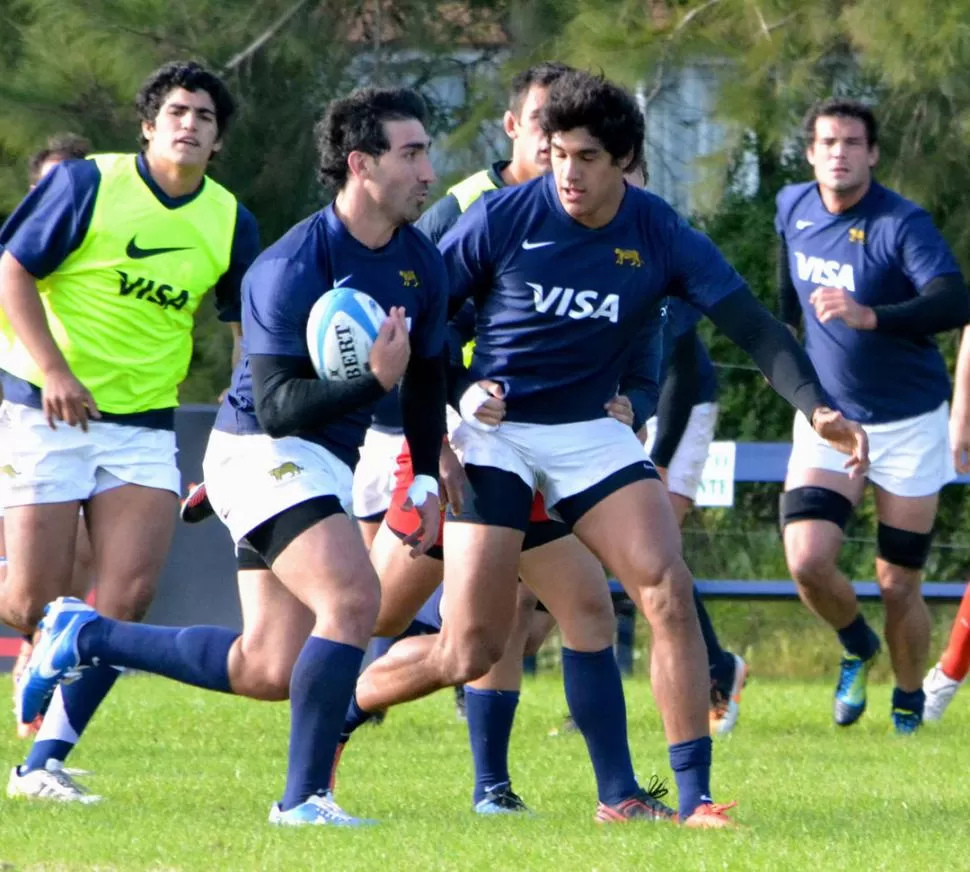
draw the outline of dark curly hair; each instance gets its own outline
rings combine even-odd
[[[878,125],[873,111],[866,105],[860,101],[843,98],[829,98],[813,104],[804,117],[802,127],[806,145],[811,145],[815,140],[817,120],[822,117],[834,117],[855,119],[861,121],[865,127],[867,144],[870,149],[878,143]]]
[[[547,136],[583,127],[596,137],[616,162],[630,155],[629,167],[636,167],[644,162],[645,123],[644,116],[632,95],[624,89],[601,76],[582,71],[573,71],[560,76],[550,87],[540,117],[541,128]]]
[[[48,139],[45,147],[32,154],[28,160],[28,183],[32,187],[38,183],[43,165],[50,160],[55,159],[60,160],[83,159],[91,152],[91,143],[83,136],[69,132],[53,134]]]
[[[331,102],[324,116],[315,127],[315,135],[319,158],[317,175],[320,182],[331,191],[341,191],[348,178],[348,156],[355,150],[377,158],[389,150],[390,144],[384,124],[391,121],[417,120],[426,126],[428,121],[428,110],[425,101],[417,91],[407,88],[380,89],[376,88],[363,88],[355,91],[348,96]]]
[[[164,65],[148,76],[136,96],[135,104],[140,120],[153,125],[163,104],[172,89],[183,88],[191,92],[206,91],[214,102],[219,139],[224,136],[230,120],[235,111],[235,103],[225,83],[216,75],[195,61],[175,61]],[[140,145],[143,150],[148,144],[144,136],[140,135]]]

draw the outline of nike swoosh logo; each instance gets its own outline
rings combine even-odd
[[[340,287],[350,280],[353,274],[349,274],[337,281],[335,281],[333,287],[336,288]]]
[[[52,662],[56,652],[56,648],[51,645],[47,654],[43,661],[37,665],[37,671],[41,678],[46,679],[51,679],[57,677],[58,671],[54,666]]]
[[[815,223],[811,221],[801,220],[797,220],[795,226],[797,230],[801,230],[811,226]]]
[[[148,248],[140,248],[136,243],[136,237],[133,235],[126,248],[126,255],[131,259],[141,259],[172,252],[180,251],[189,249],[189,247],[170,247]]]
[[[536,249],[556,244],[554,241],[540,242],[530,242],[527,240],[522,243],[522,250],[529,250]]]

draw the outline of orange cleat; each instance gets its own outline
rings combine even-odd
[[[683,822],[683,826],[691,828],[707,829],[730,828],[736,828],[739,824],[729,817],[725,812],[737,806],[737,801],[725,804],[707,803],[698,806],[690,816]]]

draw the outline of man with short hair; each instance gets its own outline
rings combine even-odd
[[[80,603],[59,603],[49,616],[35,659],[61,677],[92,661],[135,668],[208,689],[263,698],[291,698],[289,765],[283,798],[269,811],[272,824],[354,826],[365,823],[336,805],[327,785],[340,731],[379,605],[380,587],[351,512],[352,469],[375,403],[400,382],[402,414],[416,469],[408,500],[424,522],[408,541],[420,555],[436,540],[438,526],[437,469],[444,428],[444,342],[447,294],[446,276],[439,252],[411,223],[418,215],[434,176],[428,155],[427,110],[422,98],[410,89],[364,89],[331,103],[317,129],[320,179],[337,192],[334,201],[295,226],[261,255],[246,274],[243,289],[243,359],[235,370],[229,395],[220,407],[203,464],[209,499],[239,549],[241,568],[253,583],[242,635],[222,627],[163,628],[107,620]],[[319,379],[311,363],[306,334],[310,310],[323,293],[334,287],[350,287],[368,294],[388,313],[370,352],[368,371],[353,381]],[[49,679],[37,669],[33,675],[39,691]]]
[[[82,502],[93,551],[101,610],[117,619],[141,620],[150,605],[172,538],[180,488],[173,414],[191,358],[193,315],[207,292],[214,287],[221,319],[238,319],[239,282],[258,251],[258,231],[252,215],[224,188],[205,174],[212,156],[219,151],[235,105],[223,81],[197,63],[176,61],[149,75],[136,97],[143,151],[64,161],[41,180],[0,230],[0,301],[14,338],[0,357],[5,399],[0,412],[0,433],[9,470],[1,482],[9,569],[0,594],[0,618],[22,633],[33,633],[48,601],[70,592],[79,506]],[[95,800],[63,772],[63,762],[119,674],[105,662],[90,668],[52,699],[48,722],[23,764],[10,772],[9,795],[75,801]],[[22,722],[31,722],[46,703],[51,687],[33,694],[31,678],[38,663],[36,650],[18,688]]]
[[[503,384],[504,414],[497,427],[481,427],[468,412],[452,437],[470,485],[460,513],[449,512],[442,633],[404,640],[368,669],[355,690],[359,707],[370,712],[481,676],[504,652],[513,613],[519,560],[536,490],[542,493],[547,506],[615,574],[650,621],[653,631],[652,662],[655,695],[662,712],[679,793],[679,820],[692,827],[726,827],[732,822],[711,797],[707,665],[676,524],[667,494],[631,428],[608,416],[606,408],[632,355],[660,342],[657,314],[672,284],[754,358],[781,394],[811,417],[816,428],[850,454],[849,466],[863,468],[868,458],[862,429],[826,407],[809,361],[786,330],[768,314],[706,237],[691,228],[661,199],[624,183],[624,171],[640,163],[645,121],[631,94],[600,77],[575,71],[562,76],[550,88],[539,121],[550,141],[552,173],[478,199],[441,242],[455,308],[469,298],[476,299],[476,345],[470,375]],[[574,591],[562,597],[556,579],[537,579],[536,593],[560,621],[578,609]],[[566,691],[588,694],[588,683]]]
[[[792,327],[804,320],[805,346],[833,407],[864,427],[871,445],[872,465],[866,476],[873,486],[878,519],[876,573],[885,611],[884,631],[895,677],[891,716],[897,734],[913,734],[922,723],[924,704],[923,680],[930,638],[929,614],[920,592],[922,569],[928,558],[940,489],[955,476],[948,439],[949,376],[933,335],[963,326],[970,320],[970,295],[952,253],[924,210],[871,178],[879,156],[877,122],[870,108],[854,100],[832,99],[814,105],[805,117],[806,156],[814,171],[815,181],[787,186],[778,194],[776,228],[780,238],[779,269],[784,317]],[[862,614],[852,585],[837,567],[844,527],[863,494],[866,478],[847,476],[841,458],[797,414],[781,512],[786,560],[804,603],[835,630],[844,649],[832,710],[836,725],[853,725],[865,711],[867,675],[881,646]]]

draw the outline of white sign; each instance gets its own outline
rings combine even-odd
[[[711,443],[703,471],[700,486],[697,493],[696,505],[702,507],[732,507],[734,503],[734,482],[736,451],[736,443],[729,441],[715,441]]]

